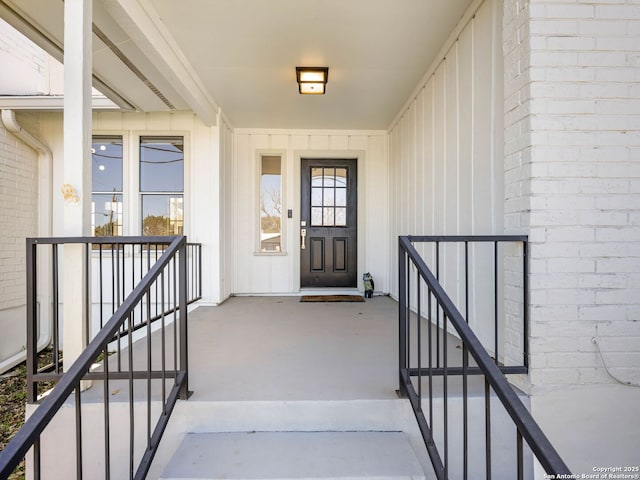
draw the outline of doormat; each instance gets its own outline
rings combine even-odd
[[[300,302],[365,302],[364,297],[357,295],[305,295],[300,298]]]

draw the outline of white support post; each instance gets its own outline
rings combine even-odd
[[[91,114],[92,46],[92,0],[65,0],[64,7],[64,165],[62,192],[65,198],[64,209],[64,236],[90,236],[91,186],[91,171],[90,156],[92,121]],[[84,295],[88,269],[85,258],[84,245],[71,245],[64,246],[63,285],[63,312],[64,328],[63,335],[64,365],[66,369],[76,360],[86,346],[86,333],[90,319],[86,319],[87,303],[91,300]]]

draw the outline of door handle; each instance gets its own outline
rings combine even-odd
[[[300,231],[301,237],[301,249],[303,250],[306,248],[305,243],[306,236],[307,232],[306,228],[302,228]]]

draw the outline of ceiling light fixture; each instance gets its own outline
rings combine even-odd
[[[299,94],[324,94],[328,80],[328,67],[296,67],[296,76],[299,87]]]

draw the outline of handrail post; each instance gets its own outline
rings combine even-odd
[[[37,349],[38,337],[37,314],[37,242],[28,238],[27,242],[26,263],[26,273],[27,277],[26,282],[27,314],[27,346],[26,369],[26,394],[28,403],[35,403],[37,399],[37,385],[32,376],[37,373]]]
[[[399,275],[398,294],[399,316],[399,386],[397,393],[400,398],[408,398],[408,393],[405,381],[405,376],[407,376],[407,356],[406,352],[407,344],[406,290],[406,257],[402,243],[402,238],[399,238],[398,247],[398,263]]]
[[[187,301],[187,265],[188,261],[187,256],[187,248],[186,237],[184,237],[178,249],[179,255],[179,272],[178,276],[179,280],[179,304],[178,308],[179,314],[179,326],[180,364],[180,370],[184,371],[184,379],[181,386],[179,395],[180,399],[185,400],[190,396],[188,385],[188,334]]]

